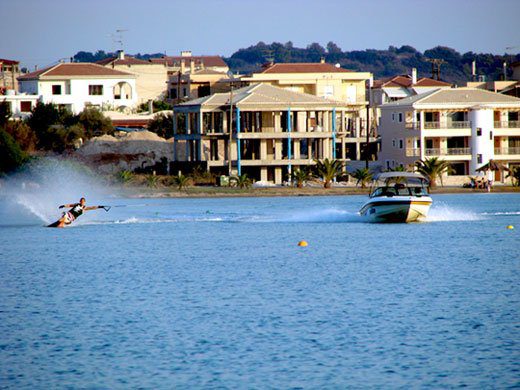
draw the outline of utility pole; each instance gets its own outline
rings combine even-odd
[[[440,69],[442,64],[446,63],[447,62],[442,59],[434,58],[427,58],[426,61],[430,62],[432,65],[432,79],[440,80]]]

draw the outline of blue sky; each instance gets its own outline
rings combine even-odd
[[[520,37],[518,23],[520,12],[520,0],[396,0],[392,1],[378,0],[184,0],[0,0],[0,14],[2,18],[0,25],[0,58],[14,59],[31,68],[36,64],[41,67],[71,56],[78,51],[114,50],[120,48],[112,36],[118,29],[122,29],[124,48],[127,53],[146,53],[165,52],[170,55],[176,55],[182,50],[192,50],[194,54],[215,54],[228,56],[238,49],[263,41],[267,43],[292,41],[295,46],[304,47],[315,41],[325,46],[331,40],[344,50],[385,49],[390,45],[399,46],[406,44],[422,51],[440,45],[452,47],[462,53],[468,51],[503,54],[507,47],[516,47],[507,52],[520,52]]]

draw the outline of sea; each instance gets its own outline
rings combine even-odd
[[[76,185],[61,176],[52,183],[17,181],[4,183],[0,195],[0,389],[37,389],[60,388],[220,389],[471,388],[516,388],[520,387],[520,194],[496,193],[433,195],[433,205],[425,222],[405,224],[368,224],[356,213],[366,199],[360,195],[342,196],[235,198],[139,198],[117,195],[105,186]],[[58,205],[77,201],[84,194],[88,204],[111,205],[111,210],[89,210],[67,229],[52,229],[44,226],[60,216]]]

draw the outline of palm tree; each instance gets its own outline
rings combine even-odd
[[[124,171],[120,171],[117,175],[118,180],[122,183],[125,184],[129,183],[134,180],[135,176],[133,172],[128,170],[122,170]]]
[[[361,184],[361,188],[366,188],[367,183],[371,181],[373,179],[373,175],[368,168],[361,168],[353,172],[352,176],[356,179],[357,179],[356,186],[360,184]]]
[[[187,186],[188,186],[191,180],[191,178],[182,174],[180,171],[178,175],[173,177],[173,183],[177,186],[178,190],[182,190]]]
[[[438,177],[441,181],[441,185],[443,185],[442,178],[443,173],[449,172],[450,166],[448,162],[437,157],[433,157],[425,160],[416,161],[415,165],[418,172],[428,178],[429,182],[429,188],[435,187],[436,183],[435,181]]]
[[[305,182],[309,180],[311,176],[311,174],[309,170],[305,167],[304,168],[295,170],[291,174],[291,178],[298,188],[302,188]]]
[[[316,176],[324,180],[324,188],[330,188],[331,186],[332,180],[342,173],[343,167],[343,163],[338,160],[329,160],[327,157],[323,160],[315,160],[316,163],[315,168]]]
[[[243,174],[239,176],[234,176],[230,178],[230,182],[233,182],[235,186],[239,187],[240,189],[249,188],[252,186],[252,181],[248,176],[247,174]]]
[[[520,167],[515,166],[517,167],[512,167],[510,171],[506,177],[508,178],[511,177],[511,181],[513,186],[520,186]]]

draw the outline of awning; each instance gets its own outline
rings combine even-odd
[[[404,98],[408,97],[412,95],[407,89],[403,88],[382,88],[386,95],[391,98]]]

